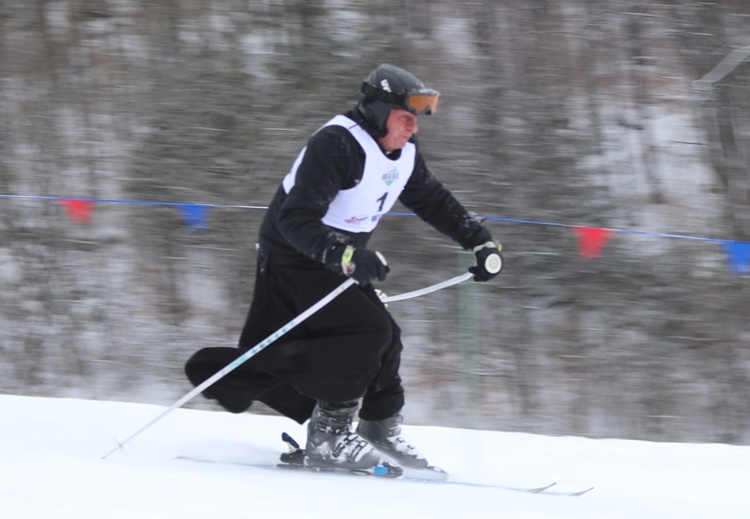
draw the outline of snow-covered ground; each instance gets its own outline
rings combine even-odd
[[[405,426],[405,435],[433,460],[451,473],[451,480],[521,486],[537,486],[555,482],[561,491],[597,487],[581,498],[524,494],[500,489],[286,471],[270,468],[195,462],[176,459],[182,456],[273,465],[284,448],[279,436],[284,430],[303,441],[305,428],[282,417],[178,409],[108,458],[101,459],[113,446],[114,437],[125,438],[163,411],[161,407],[141,404],[1,395],[0,400],[0,507],[3,517],[183,519],[230,518],[370,517],[451,518],[652,518],[750,518],[750,505],[746,496],[750,446],[672,444],[562,437],[430,427]]]

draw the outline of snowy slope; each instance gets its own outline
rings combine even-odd
[[[0,507],[3,517],[183,519],[230,518],[370,517],[455,518],[506,517],[530,519],[563,518],[750,518],[750,505],[745,497],[750,447],[719,445],[665,444],[631,441],[549,437],[512,433],[406,426],[405,433],[430,459],[450,472],[453,480],[535,487],[557,481],[559,489],[597,488],[578,498],[524,494],[496,489],[286,471],[270,468],[201,463],[175,459],[181,455],[273,465],[284,448],[279,438],[283,430],[303,441],[304,428],[284,418],[181,409],[172,413],[106,460],[101,457],[112,448],[113,437],[125,438],[160,413],[164,408],[140,404],[8,396],[0,396]]]

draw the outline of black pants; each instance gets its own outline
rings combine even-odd
[[[393,416],[403,407],[404,399],[399,370],[402,347],[399,328],[375,293],[372,286],[362,287],[356,285],[349,288],[305,321],[210,387],[203,394],[208,398],[215,399],[227,410],[237,413],[246,411],[255,399],[301,423],[309,418],[316,401],[341,402],[363,398],[359,414],[362,419],[378,420]],[[185,365],[186,375],[194,385],[198,385],[317,302],[343,282],[345,278],[310,260],[286,262],[272,258],[259,259],[253,301],[240,340],[239,348],[206,348],[197,352]]]

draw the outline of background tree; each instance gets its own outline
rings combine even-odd
[[[507,251],[507,273],[489,286],[467,285],[391,308],[406,336],[404,367],[412,422],[550,433],[676,440],[748,442],[750,431],[745,405],[750,389],[747,277],[733,276],[718,242],[669,238],[652,233],[749,241],[748,187],[748,45],[745,2],[516,1],[396,0],[386,3],[291,0],[267,3],[227,0],[154,1],[150,0],[0,0],[0,193],[97,199],[90,224],[71,222],[64,207],[52,200],[0,198],[0,392],[171,403],[188,390],[181,363],[200,346],[236,344],[250,299],[255,268],[254,243],[263,211],[247,207],[266,205],[308,136],[333,114],[354,106],[360,81],[380,61],[402,65],[442,92],[440,114],[419,120],[422,149],[435,173],[475,212],[504,218],[487,222]],[[417,219],[394,216],[384,221],[373,241],[394,267],[386,288],[391,294],[450,278],[472,259]],[[598,259],[581,258],[571,225],[619,229]],[[188,226],[182,204],[207,204],[203,230]]]

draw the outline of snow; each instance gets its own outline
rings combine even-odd
[[[305,438],[304,427],[282,417],[183,409],[172,412],[106,459],[101,458],[114,447],[114,438],[126,438],[162,412],[164,407],[142,404],[0,395],[0,414],[4,417],[0,437],[0,504],[4,517],[183,519],[271,517],[277,519],[351,516],[361,518],[390,516],[444,518],[510,517],[520,519],[575,518],[747,518],[750,513],[746,492],[746,467],[750,466],[750,447],[715,444],[674,444],[619,440],[602,440],[405,425],[405,436],[432,460],[450,472],[452,480],[520,486],[539,486],[554,482],[560,490],[596,489],[581,497],[533,495],[498,489],[326,474],[303,473],[225,463],[203,463],[178,459],[184,457],[273,465],[284,448],[279,435],[285,430],[301,441]]]

